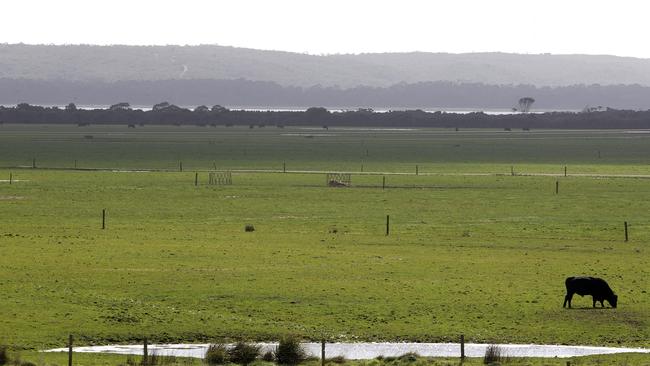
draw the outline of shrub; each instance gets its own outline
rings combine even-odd
[[[255,230],[254,226],[252,225],[246,225],[245,228],[245,232],[254,232]]]
[[[238,342],[235,346],[228,351],[229,358],[230,362],[231,362],[243,365],[247,365],[253,362],[259,356],[260,350],[259,346],[242,342]]]
[[[498,345],[488,345],[485,352],[483,363],[489,365],[495,363],[501,363],[506,361],[506,358],[501,349]]]
[[[417,360],[420,356],[417,353],[413,352],[409,352],[399,356],[398,359],[404,361],[412,362],[417,361]]]
[[[262,360],[268,362],[274,362],[275,360],[274,355],[272,351],[266,351],[262,356]]]
[[[276,349],[274,355],[277,363],[281,365],[297,365],[304,361],[307,357],[305,350],[302,347],[298,339],[294,337],[283,337],[279,342],[279,344]]]
[[[326,360],[329,362],[331,362],[337,364],[343,364],[347,361],[344,356],[336,356]]]
[[[208,348],[204,357],[205,361],[208,365],[220,365],[228,363],[228,350],[225,344],[211,344]]]
[[[0,345],[0,365],[5,365],[9,362],[8,351],[8,347],[4,345]]]

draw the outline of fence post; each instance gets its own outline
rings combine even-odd
[[[386,236],[388,236],[390,232],[390,217],[388,214],[386,217]]]
[[[9,179],[9,183],[11,186],[13,178],[12,173],[10,173]]]
[[[514,176],[515,175],[514,171],[514,167],[512,165],[511,168],[511,176]]]
[[[415,174],[418,175],[419,175],[419,167],[420,166],[416,165],[415,170]]]
[[[465,343],[464,336],[462,333],[460,336],[460,343],[461,359],[462,361],[465,357],[465,353],[464,344]]]
[[[183,170],[183,164],[181,160],[179,163],[179,171],[182,172]]]
[[[72,360],[73,338],[72,334],[69,335],[68,350],[68,366],[72,366]]]
[[[564,175],[566,178],[567,174],[567,168],[568,167],[564,166]]]
[[[383,176],[382,183],[382,190],[386,189],[385,188],[386,178],[387,177]]]
[[[555,191],[556,196],[559,192],[559,181],[556,181],[555,190]]]
[[[195,172],[195,178],[194,185],[197,186],[198,186],[198,172]]]
[[[36,159],[34,158],[33,157],[32,168],[36,168]]]
[[[77,161],[75,158],[74,163],[74,168],[77,169]]]
[[[283,173],[286,173],[286,162],[283,162]]]
[[[322,340],[321,343],[321,365],[324,366],[325,364],[325,340]]]
[[[628,242],[628,223],[626,220],[624,223],[625,242]]]
[[[143,353],[143,363],[142,361],[143,366],[147,366],[148,364],[148,342],[146,337],[144,338]]]
[[[364,167],[362,163],[361,166],[361,170],[359,171],[363,172],[364,171]]]
[[[105,209],[102,209],[102,229],[105,229],[105,225],[106,211]]]

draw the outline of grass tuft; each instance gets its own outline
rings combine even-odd
[[[228,351],[229,360],[230,362],[242,365],[247,365],[251,363],[256,360],[260,353],[260,346],[249,344],[243,342],[239,342]]]
[[[491,365],[500,364],[506,361],[507,358],[503,352],[500,346],[492,344],[494,345],[488,345],[484,356],[483,363],[487,365]]]
[[[204,359],[206,364],[211,365],[222,365],[228,363],[229,359],[229,354],[226,345],[219,343],[217,344],[211,344],[206,352]]]
[[[281,365],[297,365],[301,363],[306,360],[307,356],[305,351],[297,338],[292,336],[288,336],[281,339],[275,351],[274,355],[277,363]]]

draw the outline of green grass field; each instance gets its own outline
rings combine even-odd
[[[71,332],[81,345],[138,342],[145,336],[156,342],[186,342],[222,339],[274,340],[287,332],[309,339],[326,338],[337,341],[374,340],[456,341],[464,333],[468,342],[496,342],[650,346],[650,248],[650,179],[520,176],[387,176],[388,189],[381,190],[381,175],[353,175],[351,188],[326,188],[324,174],[233,173],[233,186],[208,186],[203,171],[195,188],[193,169],[210,169],[213,160],[218,168],[281,168],[282,160],[297,170],[351,170],[362,162],[372,171],[405,172],[418,163],[422,172],[501,172],[520,165],[532,172],[545,172],[568,164],[571,170],[601,174],[650,174],[650,145],[643,133],[627,138],[623,132],[538,132],[560,138],[529,139],[521,133],[501,139],[502,131],[473,131],[457,137],[452,131],[425,131],[404,139],[400,132],[356,132],[352,135],[307,138],[280,135],[297,131],[289,129],[235,129],[165,128],[128,130],[124,127],[0,127],[0,166],[31,165],[31,156],[37,156],[39,167],[63,167],[76,160],[85,167],[174,169],[182,159],[186,172],[123,172],[23,169],[0,169],[0,180],[13,174],[14,183],[0,182],[0,342],[35,349],[63,345]],[[574,298],[574,310],[563,309],[564,278],[577,273],[604,277],[619,296],[619,309],[591,309],[591,298]],[[623,222],[630,222],[630,240],[624,243]],[[101,230],[101,209],[107,209],[107,229]],[[386,214],[391,218],[391,235],[385,236]],[[111,140],[108,136],[120,128],[126,134]],[[361,156],[363,143],[369,148],[367,160]],[[255,225],[255,232],[243,232],[246,224]],[[456,155],[452,147],[462,140],[460,149]],[[559,178],[560,192],[555,195],[555,183]],[[93,139],[82,138],[93,130]]]

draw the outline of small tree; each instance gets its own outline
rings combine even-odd
[[[531,97],[521,97],[518,102],[519,106],[519,110],[523,113],[527,113],[529,112],[532,105],[535,101],[535,99]]]
[[[121,103],[114,104],[109,107],[109,110],[126,110],[130,109],[130,104],[127,102],[119,102]]]
[[[211,109],[212,112],[220,113],[224,113],[229,111],[228,109],[220,105],[213,105]]]
[[[169,103],[165,101],[154,105],[152,109],[152,110],[156,111],[158,110],[162,110],[167,108],[170,107],[170,103]]]
[[[75,104],[74,103],[70,103],[65,107],[65,111],[72,112],[77,110],[77,108]]]

